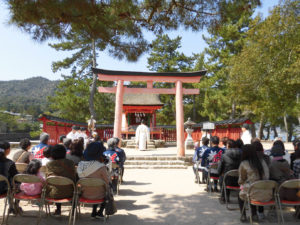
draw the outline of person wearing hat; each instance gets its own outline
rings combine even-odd
[[[245,124],[247,123],[243,124],[242,128],[242,132],[241,139],[243,141],[244,145],[249,144],[251,144],[252,136],[249,130],[249,124]]]
[[[101,199],[105,198],[105,193],[109,186],[109,181],[110,183],[108,172],[104,163],[104,159],[105,159],[103,154],[105,150],[105,148],[102,143],[98,142],[91,142],[87,147],[85,151],[83,156],[85,161],[80,161],[77,168],[77,171],[79,178],[100,178],[104,181],[106,185],[102,188],[96,187],[82,187],[82,197],[88,199]],[[105,200],[101,205],[99,211],[97,211],[98,206],[97,204],[93,205],[93,208],[91,216],[93,218],[104,217],[103,213],[105,206]]]
[[[78,139],[78,132],[77,132],[80,128],[77,126],[73,125],[72,128],[72,130],[67,134],[67,138],[70,138],[73,142],[73,140]]]
[[[48,147],[48,142],[50,137],[49,134],[43,132],[43,133],[40,134],[40,143],[32,148],[31,150],[32,156],[33,154],[36,159],[35,155],[39,155],[40,152],[42,154],[44,148]]]

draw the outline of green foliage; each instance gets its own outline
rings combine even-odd
[[[0,81],[0,105],[2,110],[10,111],[19,113],[32,115],[36,118],[44,111],[48,110],[48,106],[47,97],[53,95],[57,81],[51,81],[45,78],[39,77],[35,77],[24,80]]]
[[[300,70],[300,59],[299,55],[300,49],[299,3],[299,1],[285,1],[284,4],[278,6],[273,9],[270,16],[263,20],[258,16],[251,25],[251,29],[247,33],[247,40],[241,53],[232,59],[231,84],[239,98],[240,102],[246,110],[252,110],[256,115],[260,115],[273,124],[278,124],[285,114],[299,118],[300,110],[300,104],[296,101],[299,94],[300,80],[299,68]]]
[[[148,59],[148,67],[151,71],[162,72],[178,72],[189,71],[193,68],[195,56],[190,57],[183,54],[178,51],[181,46],[181,37],[177,37],[174,39],[170,39],[168,35],[158,35],[156,39],[152,43],[152,50]],[[160,95],[160,100],[164,103],[164,107],[157,113],[157,122],[160,124],[175,124],[175,116],[176,118],[175,109],[175,95]],[[153,87],[165,88],[169,88],[174,87],[174,83],[155,83]]]
[[[48,98],[51,104],[51,109],[55,111],[55,115],[63,118],[82,122],[86,122],[88,118],[90,118],[88,97],[89,99],[89,88],[92,82],[92,78],[86,78],[82,79],[77,76],[65,76],[63,80],[58,84],[57,89],[54,96]],[[114,95],[96,93],[95,98],[96,111],[98,118],[102,118],[97,123],[107,124],[111,124],[113,120],[114,116]],[[104,84],[98,81],[97,84],[99,86]]]
[[[212,121],[227,119],[230,117],[238,117],[241,112],[236,110],[235,104],[237,96],[228,81],[230,70],[230,59],[241,51],[244,41],[246,32],[253,12],[255,7],[250,8],[242,13],[234,13],[239,10],[244,6],[241,2],[229,1],[228,5],[226,6],[224,11],[228,13],[227,19],[220,25],[214,25],[208,28],[209,37],[203,37],[208,46],[205,50],[207,61],[204,66],[208,71],[207,75],[202,78],[200,83],[195,85],[200,89],[200,94],[203,99],[202,106],[199,113],[204,117],[208,117]]]

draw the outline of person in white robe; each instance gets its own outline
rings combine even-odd
[[[139,150],[146,150],[147,148],[147,141],[149,144],[150,140],[150,133],[149,129],[145,124],[144,120],[142,120],[141,123],[142,124],[138,126],[136,130],[136,145],[137,145]]]
[[[71,132],[68,133],[66,137],[72,140],[73,141],[76,139],[78,139],[78,132],[77,132],[80,128],[77,126],[72,126],[72,128]]]
[[[252,136],[249,130],[249,124],[243,124],[242,128],[242,132],[241,139],[243,141],[244,145],[247,144],[251,144]]]

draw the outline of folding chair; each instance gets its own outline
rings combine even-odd
[[[76,194],[76,190],[75,183],[70,179],[66,177],[58,176],[51,176],[46,179],[46,185],[44,186],[42,198],[44,203],[45,203],[46,211],[47,214],[50,214],[50,210],[49,203],[60,203],[62,204],[67,203],[71,203],[71,209],[69,214],[69,218],[68,225],[70,225],[72,221],[73,209],[73,207],[75,203]],[[53,198],[46,197],[46,190],[49,185],[60,186],[72,185],[73,189],[73,197],[69,198],[65,198],[61,199]],[[48,213],[47,211],[48,209]]]
[[[195,166],[196,164],[195,172],[196,170],[196,175],[197,183],[200,184],[201,184],[199,172],[200,168],[199,170],[200,161],[196,161],[196,162]]]
[[[276,182],[272,180],[259,180],[261,181],[257,181],[251,184],[247,193],[247,201],[244,202],[244,205],[243,210],[247,209],[246,208],[246,204],[248,203],[248,206],[250,210],[250,223],[253,224],[252,216],[251,205],[260,206],[275,206],[278,222],[279,224],[280,222],[280,220],[278,210],[277,199],[275,195],[278,186],[277,182]],[[255,201],[251,200],[250,195],[252,189],[269,190],[271,190],[273,194],[273,199],[267,202]]]
[[[297,206],[296,213],[296,219],[300,212],[300,201],[292,201],[282,200],[281,201],[279,193],[282,188],[292,189],[296,189],[300,190],[300,179],[291,179],[293,180],[288,180],[284,182],[280,185],[276,194],[278,201],[279,208],[281,216],[282,222],[284,225],[284,220],[282,206]]]
[[[37,176],[25,174],[17,174],[19,175],[15,175],[13,179],[13,183],[12,202],[15,198],[15,200],[24,201],[31,201],[35,200],[40,202],[38,215],[37,224],[39,224],[41,219],[41,215],[43,206],[43,202],[41,196],[41,194],[35,195],[27,195],[23,192],[18,192],[19,190],[17,186],[17,183],[29,183],[31,184],[40,183],[41,181]],[[15,206],[16,213],[17,215],[21,213]]]
[[[7,223],[7,221],[9,216],[9,212],[7,212],[7,216],[5,217],[6,214],[7,203],[8,205],[10,201],[10,198],[11,190],[10,185],[8,180],[5,176],[1,175],[0,176],[0,182],[5,182],[7,186],[7,192],[4,194],[0,195],[0,199],[5,199],[4,204],[3,216],[2,220],[1,225],[5,223],[8,224]],[[5,221],[5,218],[7,218],[6,219],[6,223]],[[9,206],[8,209],[9,211]]]
[[[226,208],[229,210],[234,210],[239,208],[229,208],[228,203],[229,199],[228,199],[226,191],[229,190],[240,191],[240,186],[231,186],[226,184],[226,178],[230,177],[234,177],[238,178],[239,177],[238,170],[231,170],[227,172],[226,172],[223,179],[223,185],[222,183],[225,198]]]
[[[207,184],[207,192],[209,189],[210,194],[212,191],[212,184],[211,184],[212,182],[211,181],[219,180],[219,176],[211,176],[211,171],[213,170],[217,170],[218,166],[218,163],[213,163],[215,164],[211,164],[209,167],[208,171]]]
[[[92,199],[94,200],[83,198],[85,197],[80,197],[82,187],[92,187],[99,188],[103,187],[106,188],[106,184],[105,183],[102,179],[98,178],[82,178],[76,183],[77,191],[75,202],[75,210],[73,220],[73,225],[75,225],[77,209],[78,206],[79,212],[79,217],[80,215],[80,204],[92,204],[92,205],[96,204],[100,204],[104,202],[105,202],[105,198],[101,199]],[[107,220],[108,216],[109,215],[105,215],[104,217],[105,221]]]
[[[29,164],[23,163],[15,163],[17,171],[20,173],[24,173],[28,165]]]
[[[112,168],[111,175],[112,181],[112,185],[116,185],[116,193],[118,196],[119,192],[119,188],[121,181],[120,167],[119,166],[117,163],[112,163]]]

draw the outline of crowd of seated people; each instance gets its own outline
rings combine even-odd
[[[250,144],[244,145],[241,139],[235,140],[224,138],[221,141],[223,145],[221,149],[219,145],[219,138],[215,136],[210,138],[211,147],[208,147],[209,139],[203,138],[202,143],[206,143],[203,146],[195,145],[195,151],[193,159],[194,164],[193,169],[194,173],[202,173],[202,178],[207,180],[207,172],[210,171],[212,176],[219,177],[219,180],[214,180],[214,187],[211,191],[219,192],[217,186],[219,182],[221,192],[219,200],[221,204],[225,204],[225,196],[230,200],[230,190],[225,188],[226,194],[223,188],[223,179],[226,172],[234,170],[238,170],[238,177],[230,176],[226,178],[225,184],[231,187],[239,187],[238,201],[241,214],[241,222],[247,221],[246,212],[244,205],[249,188],[254,182],[262,180],[272,180],[277,182],[278,186],[287,180],[296,179],[300,179],[300,139],[293,140],[294,152],[290,154],[285,148],[284,143],[280,140],[275,140],[271,149],[265,150],[261,142],[258,138],[253,138]],[[274,197],[273,192],[269,190],[258,190],[254,188],[251,191],[250,196],[252,201],[268,202]],[[286,188],[281,188],[279,194],[281,200],[292,201],[300,201],[300,189]],[[252,221],[259,221],[264,219],[264,206],[259,206],[251,205]],[[218,165],[217,171],[208,169],[216,162]]]
[[[20,163],[25,164],[29,164],[23,173],[36,176],[40,179],[41,183],[23,183],[19,185],[19,191],[23,192],[27,195],[40,195],[48,177],[55,176],[65,177],[70,179],[75,183],[82,178],[101,178],[105,183],[105,188],[101,189],[96,189],[92,187],[81,188],[81,196],[87,199],[104,199],[108,190],[112,187],[111,172],[109,169],[110,162],[118,164],[123,175],[124,173],[124,164],[126,157],[125,151],[119,147],[119,138],[112,138],[108,140],[109,144],[107,151],[100,139],[94,140],[89,140],[86,144],[84,139],[78,136],[72,140],[64,135],[60,137],[59,143],[53,146],[48,145],[49,135],[43,132],[40,136],[40,143],[32,148],[30,140],[24,139],[20,141],[20,149],[14,151],[11,160],[7,157],[10,153],[11,148],[9,142],[5,141],[0,141],[0,174],[7,178],[12,188],[12,183],[13,177],[22,171],[17,171],[16,164]],[[73,185],[54,185],[48,184],[45,189],[47,198],[60,199],[72,198],[74,194]],[[105,201],[100,205],[94,204],[91,216],[93,218],[99,218],[104,216],[103,212],[105,205]],[[15,209],[22,210],[17,200],[13,203],[9,200],[9,213],[16,214]],[[3,180],[0,184],[0,194],[6,194],[9,189]],[[61,204],[56,202],[56,210],[51,214],[57,216],[61,216]],[[41,172],[42,167],[46,168]],[[73,132],[73,137],[76,135]]]

